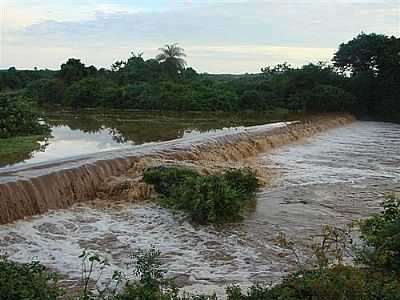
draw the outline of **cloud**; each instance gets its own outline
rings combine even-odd
[[[63,5],[59,0],[54,0],[50,6],[40,9],[40,4],[32,10],[32,20],[28,21],[29,14],[15,6],[13,14],[19,14],[22,26],[4,35],[2,44],[3,48],[0,67],[5,67],[15,64],[22,67],[33,67],[32,57],[36,57],[33,61],[40,62],[39,67],[57,67],[60,59],[65,60],[69,57],[79,55],[92,64],[109,66],[114,60],[124,58],[132,50],[143,50],[147,56],[154,56],[158,47],[165,43],[178,42],[187,50],[189,63],[202,71],[219,72],[254,72],[259,70],[260,66],[286,61],[296,65],[305,63],[309,61],[328,60],[339,43],[346,41],[362,31],[383,33],[391,35],[399,33],[399,10],[397,1],[283,1],[210,1],[206,0],[180,1],[152,1],[151,5],[144,1],[135,1],[135,7],[130,0],[108,1],[102,3],[90,1],[73,1]],[[64,17],[56,12],[64,5]],[[53,18],[46,10],[54,13]]]

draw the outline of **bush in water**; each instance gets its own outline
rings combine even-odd
[[[190,215],[192,221],[202,224],[213,223],[219,224],[240,219],[242,210],[246,202],[255,192],[259,185],[258,180],[254,173],[249,169],[233,169],[229,170],[224,173],[215,175],[201,175],[195,171],[189,169],[173,167],[158,167],[146,171],[144,175],[144,181],[149,184],[153,184],[157,192],[161,193],[160,203],[168,207],[184,211]]]

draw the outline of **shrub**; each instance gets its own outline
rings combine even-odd
[[[40,114],[37,112],[35,104],[28,97],[17,94],[6,93],[8,94],[0,94],[0,138],[4,138],[17,136],[40,135],[45,135],[49,134],[49,128],[47,125],[40,123]]]
[[[367,234],[363,226],[361,238],[368,247],[368,254],[374,253],[372,261],[370,256],[362,261],[367,264],[360,266],[344,266],[344,254],[351,241],[351,233],[350,228],[337,228],[326,225],[323,229],[320,241],[309,246],[313,254],[305,259],[306,264],[302,263],[293,242],[288,241],[282,233],[278,239],[280,246],[292,253],[296,259],[299,270],[285,277],[282,282],[274,286],[262,285],[254,285],[245,293],[237,286],[227,287],[228,300],[298,300],[315,299],[334,300],[338,299],[345,300],[400,300],[400,278],[393,268],[397,267],[394,259],[398,258],[398,239],[394,244],[390,242],[400,232],[398,227],[385,236],[389,227],[392,231],[393,221],[399,219],[399,203],[393,198],[385,202],[385,209],[381,215],[370,218],[363,222],[364,226],[368,226]],[[384,260],[386,269],[376,263],[376,258],[384,254],[385,259],[389,256],[390,260]],[[376,251],[389,245],[388,252],[380,252],[376,255]],[[380,230],[370,231],[369,225]],[[392,262],[391,268],[388,268],[387,262]]]
[[[144,181],[149,184],[153,184],[157,192],[161,194],[160,203],[168,207],[185,211],[191,217],[192,221],[202,224],[213,223],[219,224],[240,219],[243,208],[246,202],[256,190],[258,186],[258,180],[255,175],[250,169],[234,170],[229,170],[223,174],[211,175],[201,175],[194,171],[189,169],[172,167],[161,167],[153,169],[147,170],[144,175]]]
[[[244,294],[238,286],[232,286],[227,289],[228,300],[301,300],[312,299],[335,300],[378,300],[382,299],[389,300],[399,300],[400,282],[396,277],[381,273],[355,267],[336,265],[321,272],[320,270],[314,270],[304,273],[296,273],[291,275],[284,279],[282,283],[272,286],[254,285]]]
[[[119,90],[116,85],[112,82],[104,79],[100,77],[89,77],[73,83],[65,90],[65,104],[74,107],[81,107],[106,106],[111,103],[120,99],[119,94]]]
[[[38,102],[40,104],[60,104],[63,102],[64,92],[64,84],[62,80],[54,79],[40,79],[32,82],[27,86],[26,91],[27,96]]]
[[[161,257],[160,251],[153,248],[145,250],[140,250],[133,255],[134,263],[133,274],[138,277],[138,280],[132,280],[120,272],[114,272],[113,281],[101,291],[98,287],[96,292],[89,288],[89,281],[97,285],[102,276],[94,278],[93,270],[98,269],[102,270],[107,264],[105,260],[101,259],[98,255],[85,252],[80,256],[83,261],[82,265],[87,267],[81,271],[85,275],[83,279],[84,284],[81,290],[81,294],[78,300],[217,300],[216,296],[198,295],[193,295],[180,292],[173,279],[165,279],[165,272],[162,268]],[[125,284],[120,288],[120,285],[125,280]]]
[[[122,293],[118,294],[115,299],[122,300],[140,299],[155,300],[160,300],[179,299],[178,296],[179,289],[177,288],[172,280],[168,280],[164,278],[165,272],[161,267],[162,266],[160,258],[161,253],[153,247],[148,250],[141,250],[136,254],[134,255],[135,263],[135,267],[134,274],[139,277],[139,281],[128,281],[123,289]]]
[[[144,174],[143,180],[147,183],[154,185],[156,191],[164,196],[169,197],[174,190],[185,181],[190,178],[195,178],[200,176],[199,172],[186,168],[181,168],[160,166],[154,168],[148,169]]]
[[[63,295],[63,290],[57,286],[58,280],[55,273],[48,272],[46,268],[38,262],[34,261],[30,263],[21,264],[9,261],[6,257],[2,256],[0,259],[0,300],[19,300],[23,299],[36,300],[50,300],[57,299]]]
[[[365,264],[381,269],[398,274],[400,274],[400,199],[397,199],[393,196],[392,196],[382,204],[384,209],[381,213],[369,218],[362,222],[360,227],[361,231],[361,238],[364,243],[357,251],[359,261]]]
[[[223,175],[225,179],[229,182],[230,186],[234,187],[238,191],[244,195],[244,196],[253,194],[259,186],[259,181],[252,170],[249,168],[245,168],[241,169],[230,169],[226,171]]]

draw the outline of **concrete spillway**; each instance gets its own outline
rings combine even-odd
[[[226,132],[208,133],[193,137],[165,142],[147,144],[128,149],[72,158],[50,163],[35,164],[28,166],[11,167],[0,169],[0,224],[9,223],[22,218],[43,213],[49,210],[65,208],[69,207],[75,203],[92,199],[96,197],[98,191],[109,177],[124,175],[130,169],[142,158],[157,158],[194,161],[205,159],[212,161],[224,160],[233,161],[256,155],[261,152],[277,146],[289,143],[321,131],[353,121],[352,117],[348,115],[328,115],[314,118],[299,122],[283,122],[237,129]]]

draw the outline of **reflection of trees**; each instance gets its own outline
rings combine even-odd
[[[175,139],[183,137],[184,133],[193,130],[204,132],[214,129],[220,129],[225,127],[244,126],[260,124],[268,122],[268,116],[262,115],[255,115],[219,113],[196,113],[156,112],[132,111],[123,111],[113,110],[107,113],[96,111],[48,113],[48,121],[51,126],[67,126],[74,130],[80,130],[86,133],[97,133],[105,130],[110,134],[115,142],[120,143],[125,143],[129,141],[139,144],[150,142],[163,141]]]
[[[49,115],[48,122],[50,126],[67,126],[73,130],[80,130],[86,133],[95,133],[99,132],[102,128],[102,122],[100,122],[92,115],[87,115],[83,113],[81,114],[62,113],[62,114],[53,115]]]
[[[37,146],[29,151],[19,152],[6,154],[2,154],[0,158],[0,168],[8,165],[12,165],[30,159],[34,156],[35,153],[42,151],[44,151],[47,146],[48,146],[47,137],[44,137],[37,140],[38,142],[42,142],[36,144]]]

